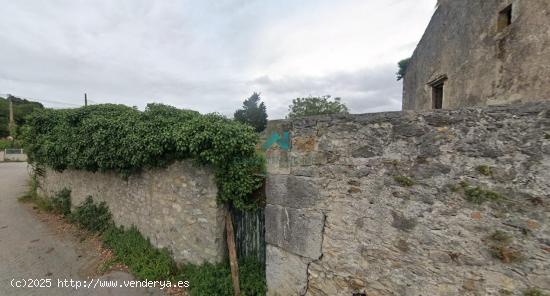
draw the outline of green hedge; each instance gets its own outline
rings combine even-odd
[[[202,115],[195,111],[181,110],[169,106],[157,104],[149,104],[144,112],[123,105],[105,104],[72,109],[53,110],[49,109],[37,111],[28,118],[22,136],[26,151],[31,162],[46,165],[56,170],[73,169],[92,171],[116,171],[125,176],[138,172],[145,168],[165,166],[176,160],[193,159],[199,164],[214,166],[218,188],[218,199],[222,202],[231,202],[237,209],[254,209],[255,201],[250,199],[251,193],[261,186],[264,170],[264,159],[255,152],[258,136],[252,128],[217,114]]]

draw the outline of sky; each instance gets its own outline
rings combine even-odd
[[[362,113],[401,110],[402,83],[396,81],[397,62],[412,55],[435,9],[436,0],[154,0],[51,0],[47,1],[25,0],[0,0],[0,94],[11,94],[40,101],[49,107],[77,107],[83,104],[85,91],[91,104],[116,103],[144,108],[148,102],[156,102],[199,111],[203,113],[216,112],[231,116],[253,92],[259,92],[266,105],[270,119],[284,118],[293,99],[299,97],[329,95],[341,97],[352,113]]]

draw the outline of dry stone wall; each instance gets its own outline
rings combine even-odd
[[[224,257],[224,209],[216,203],[217,188],[215,183],[213,171],[206,167],[193,165],[191,161],[175,162],[167,168],[147,170],[138,175],[130,176],[127,180],[114,173],[94,173],[82,171],[67,170],[61,173],[49,170],[41,182],[41,193],[49,197],[64,188],[72,189],[71,197],[73,206],[79,205],[90,195],[97,201],[105,201],[111,210],[115,223],[120,226],[128,227],[135,225],[145,237],[149,237],[152,243],[159,248],[168,248],[173,254],[176,261],[198,264],[205,262],[220,262]]]
[[[266,135],[290,133],[290,150],[281,149],[276,145],[267,150],[268,166],[266,220],[267,262],[266,269],[269,295],[522,295],[529,287],[550,293],[550,102],[513,106],[418,113],[406,112],[354,115],[321,116],[289,121],[271,121]]]

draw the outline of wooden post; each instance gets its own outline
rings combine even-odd
[[[233,226],[231,214],[229,210],[226,211],[225,219],[227,235],[227,243],[229,255],[231,272],[234,291],[234,296],[240,296],[239,274],[238,269],[238,263],[235,243]]]
[[[89,105],[87,103],[87,93],[84,93],[85,106]]]

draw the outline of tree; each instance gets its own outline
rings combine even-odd
[[[337,97],[332,101],[330,95],[324,95],[326,96],[316,97],[311,96],[304,98],[298,98],[294,99],[292,105],[289,106],[289,111],[288,118],[295,118],[307,116],[327,114],[348,113],[348,109],[345,104],[341,103],[341,98]]]
[[[44,109],[43,105],[37,102],[30,101],[16,97],[11,95],[7,95],[7,98],[0,97],[0,138],[6,137],[10,135],[14,136],[18,131],[19,127],[24,126],[26,116],[30,114],[37,109]],[[9,102],[12,101],[13,105],[13,110],[15,125],[10,131],[9,126]]]
[[[259,93],[254,92],[250,97],[243,102],[242,109],[237,110],[234,114],[234,118],[235,120],[249,125],[255,128],[256,131],[259,132],[263,131],[267,125],[267,118],[266,107],[264,103],[260,102],[261,98]]]
[[[404,59],[398,62],[399,71],[396,73],[397,77],[397,81],[398,81],[402,80],[405,76],[411,58],[406,58],[408,59]]]

